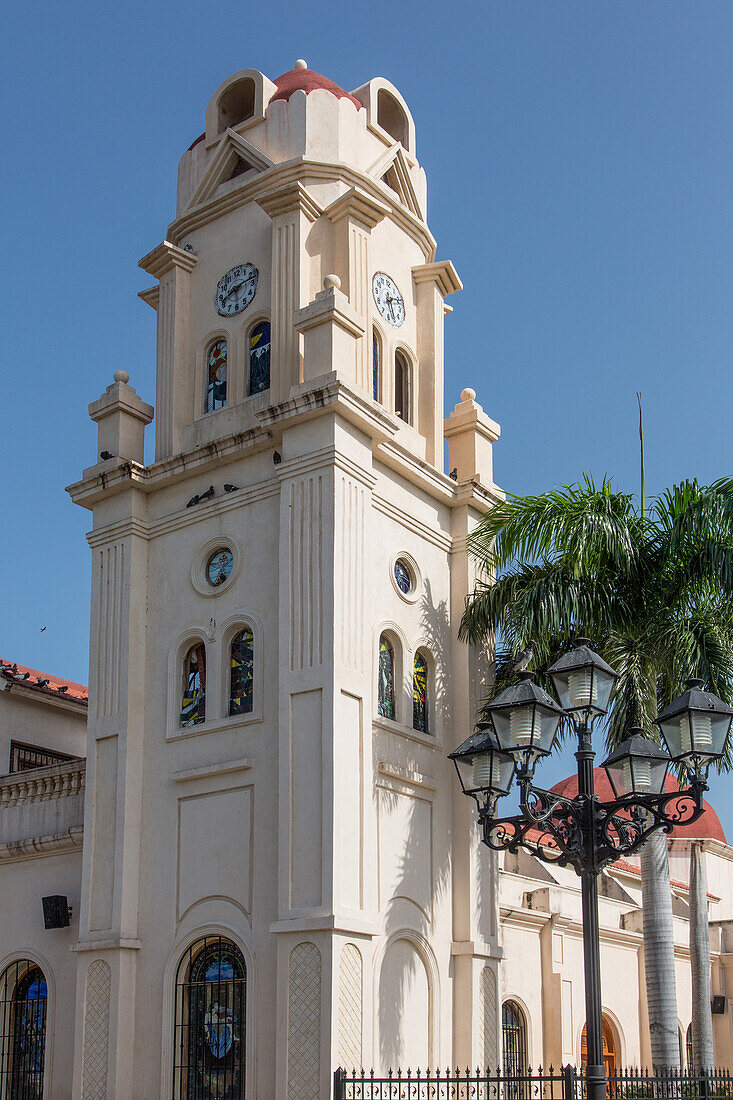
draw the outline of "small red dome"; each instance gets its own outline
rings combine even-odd
[[[363,105],[349,93],[322,75],[307,68],[297,67],[276,78],[274,82],[278,90],[271,98],[270,103],[280,100],[287,101],[295,91],[302,90],[307,94],[316,89],[325,89],[338,98],[346,98],[355,105],[357,109],[361,109]]]
[[[675,826],[669,836],[678,839],[714,839],[723,843],[727,843],[721,823],[715,811],[708,802],[704,801],[704,812],[696,822],[688,826]],[[594,768],[595,791],[602,801],[610,801],[615,797],[609,779],[603,767]],[[578,777],[573,775],[557,783],[551,788],[552,792],[572,798],[578,793]],[[667,775],[665,789],[670,793],[679,790],[679,784],[673,776]]]

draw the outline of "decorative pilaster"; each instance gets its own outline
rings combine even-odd
[[[157,299],[150,290],[142,292],[141,297],[157,309],[156,461],[177,453],[181,450],[180,436],[182,428],[192,419],[194,374],[189,358],[189,331],[190,275],[197,261],[197,256],[165,241],[139,261],[140,267],[159,281]]]
[[[443,415],[444,363],[444,299],[448,295],[462,289],[462,284],[451,261],[440,261],[417,266],[412,269],[413,279],[416,286],[417,312],[418,355],[420,374],[419,405],[417,411],[417,429],[427,440],[426,458],[428,462],[439,468],[443,469],[443,439],[442,435]]]
[[[85,831],[78,951],[89,967],[90,976],[109,975],[109,1046],[106,1094],[121,1100],[132,1100],[132,1079],[129,1068],[134,1059],[134,996],[136,965],[139,948],[138,933],[146,672],[147,542],[144,533],[145,497],[135,489],[119,497],[120,511],[113,538],[101,531],[89,537],[92,548],[92,597]],[[77,1019],[74,1095],[85,1095],[90,1074],[96,1079],[98,1059],[90,1053],[89,1039],[90,1015],[78,1013]],[[83,1005],[97,988],[91,978],[87,986],[85,966],[79,965],[76,1000]]]
[[[308,287],[304,266],[307,262],[305,243],[309,228],[322,212],[300,182],[295,182],[258,199],[258,204],[272,220],[271,363],[271,387],[272,399],[275,403],[286,399],[292,386],[301,381],[300,340],[294,325],[294,312],[308,302]]]
[[[389,212],[389,207],[355,186],[329,206],[325,213],[334,226],[335,236],[335,267],[341,278],[342,289],[366,333],[369,310],[370,278],[369,243],[371,231]],[[357,351],[356,383],[371,394],[371,373],[369,340],[360,338]]]

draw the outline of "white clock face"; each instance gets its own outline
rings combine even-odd
[[[390,324],[395,327],[401,326],[405,319],[405,308],[404,301],[396,284],[392,278],[383,272],[377,272],[373,277],[373,297],[379,311],[383,318]]]
[[[258,270],[252,263],[244,263],[234,267],[221,277],[217,285],[214,301],[217,312],[222,316],[228,317],[233,316],[243,311],[252,301],[256,293],[258,281]]]

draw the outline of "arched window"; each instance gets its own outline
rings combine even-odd
[[[245,1066],[246,965],[240,950],[228,940],[220,936],[208,936],[193,944],[179,965],[176,983],[174,1093],[175,1100],[240,1100],[244,1098]]]
[[[423,651],[418,651],[415,656],[413,670],[413,729],[425,734],[429,733],[429,708],[428,685],[429,671],[428,661]]]
[[[379,88],[377,95],[377,122],[395,141],[399,141],[406,150],[409,146],[409,124],[402,107],[396,98],[387,89]]]
[[[395,414],[406,422],[410,422],[410,371],[409,364],[403,353],[398,350],[395,354],[394,371],[394,388]]]
[[[230,658],[230,675],[229,716],[252,712],[253,707],[253,677],[254,655],[253,632],[248,626],[236,634],[231,643]]]
[[[210,412],[225,406],[227,393],[227,341],[223,339],[218,339],[209,346],[206,358],[207,381],[204,412]]]
[[[47,982],[41,969],[31,960],[23,959],[10,963],[0,979],[0,1095],[8,1100],[40,1100],[43,1094],[47,1005]]]
[[[269,320],[258,323],[251,331],[249,339],[249,369],[248,392],[251,396],[270,388],[270,368],[271,328]]]
[[[183,669],[182,700],[180,718],[180,727],[187,727],[202,723],[205,719],[206,665],[206,658],[205,647],[201,642],[196,642],[187,652],[184,660]]]
[[[693,1045],[693,1039],[692,1026],[691,1022],[686,1031],[685,1044],[686,1066],[689,1071],[694,1071]]]
[[[525,1094],[521,1082],[517,1079],[527,1075],[527,1032],[525,1016],[521,1008],[516,1002],[509,1000],[502,1005],[502,1042],[503,1072],[506,1077],[513,1079],[512,1084],[516,1090],[510,1094],[519,1098]]]
[[[243,121],[253,116],[255,104],[255,84],[253,78],[244,78],[228,88],[221,96],[218,103],[218,134],[223,133],[226,129],[235,127]]]
[[[395,692],[394,688],[395,668],[394,650],[387,636],[382,633],[379,644],[378,679],[378,704],[377,709],[380,716],[395,720]]]
[[[377,331],[374,328],[373,333],[372,362],[372,395],[374,400],[378,402],[381,400],[381,342]]]

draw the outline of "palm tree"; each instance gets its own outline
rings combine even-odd
[[[652,729],[657,714],[681,689],[686,677],[698,675],[713,692],[730,701],[733,689],[733,478],[705,486],[689,480],[661,494],[646,513],[639,510],[632,495],[620,492],[606,478],[599,486],[586,474],[581,482],[537,496],[507,498],[486,515],[470,539],[470,550],[483,566],[486,574],[466,603],[460,636],[476,645],[497,638],[495,691],[506,686],[511,667],[510,655],[531,643],[537,668],[544,668],[579,635],[593,639],[595,649],[620,673],[611,701],[606,734],[609,747],[619,743],[630,724]],[[666,839],[659,831],[648,841],[641,853],[644,947],[652,1059],[655,1069],[679,1066],[671,900]]]

